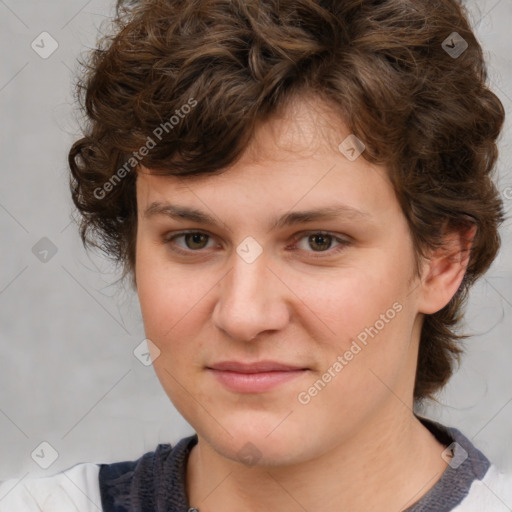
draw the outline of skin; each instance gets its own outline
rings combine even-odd
[[[467,263],[460,252],[468,247],[458,233],[446,234],[448,251],[434,253],[421,265],[421,276],[415,276],[412,238],[384,168],[369,164],[362,156],[350,162],[337,148],[350,132],[324,103],[304,96],[291,103],[280,116],[260,125],[243,157],[222,174],[191,178],[152,176],[142,167],[137,178],[138,224],[135,274],[146,334],[158,349],[153,350],[155,371],[170,400],[198,434],[199,441],[190,454],[187,470],[187,488],[190,504],[203,512],[279,510],[285,512],[326,509],[360,511],[400,511],[418,500],[437,482],[448,464],[440,457],[444,448],[413,414],[413,390],[419,339],[424,314],[436,312],[449,302],[461,282]],[[225,360],[259,361],[268,359],[309,368],[298,377],[262,394],[238,393],[225,388],[204,367]],[[350,347],[357,335],[374,324],[397,302],[403,307],[308,404],[299,403],[298,394],[309,389]],[[337,203],[366,212],[366,217],[347,216],[269,230],[271,220],[290,211],[318,208]],[[172,218],[161,213],[144,215],[148,207],[156,202],[199,208],[217,219],[217,227]],[[248,235],[254,238],[264,251],[250,264],[235,251]],[[257,448],[254,465],[243,464],[239,452],[249,442]],[[169,237],[183,230],[197,230],[209,236],[194,240],[183,236],[171,242]],[[308,238],[319,231],[342,237],[348,243]],[[181,256],[172,250],[177,246],[187,253]]]

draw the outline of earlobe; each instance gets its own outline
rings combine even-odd
[[[471,249],[477,228],[476,224],[472,223],[471,225],[455,230],[445,231],[443,246],[435,250],[425,264],[421,282],[421,292],[418,305],[419,312],[426,314],[433,314],[440,310],[448,304],[459,288],[469,264]]]

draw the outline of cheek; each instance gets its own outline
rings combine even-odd
[[[310,300],[315,308],[340,339],[355,338],[361,333],[365,333],[366,329],[376,325],[377,330],[383,333],[390,325],[394,324],[398,316],[398,310],[403,310],[404,300],[407,295],[407,287],[405,282],[400,280],[400,273],[377,267],[373,269],[368,267],[365,269],[361,268],[342,277],[338,280],[332,280],[322,293],[313,294]],[[360,338],[364,340],[364,334]]]
[[[196,382],[203,363],[208,356],[207,340],[201,334],[201,330],[204,325],[204,297],[208,289],[205,283],[201,284],[175,269],[169,269],[155,264],[151,265],[146,263],[139,273],[138,292],[146,335],[159,349],[158,357],[153,360],[154,370],[162,386],[170,400],[180,411],[187,421],[193,421],[193,417],[189,417],[188,413],[192,410],[190,396],[197,395]]]
[[[409,298],[408,274],[394,262],[390,255],[383,252],[378,265],[362,267],[324,288],[323,294],[312,295],[309,299],[322,320],[329,328],[330,335],[323,338],[322,345],[324,371],[334,374],[340,378],[332,378],[332,386],[329,382],[330,391],[325,394],[325,399],[337,401],[341,395],[348,406],[356,405],[351,399],[361,400],[362,396],[370,400],[387,392],[385,386],[379,379],[387,383],[394,382],[409,363],[410,343],[415,315]]]
[[[147,336],[153,336],[157,344],[162,343],[166,333],[171,337],[176,326],[192,311],[194,304],[198,302],[202,290],[201,283],[195,279],[191,279],[191,274],[170,263],[165,256],[165,248],[151,242],[142,235],[137,241],[136,262],[137,291]]]
[[[175,273],[171,282],[164,278],[141,281],[138,292],[146,335],[150,339],[165,353],[172,351],[178,358],[184,351],[192,349],[191,344],[192,339],[199,338],[198,334],[204,321],[201,316],[205,314],[204,308],[205,302],[200,301],[208,291],[201,286],[194,286],[198,283],[187,280],[183,280]]]

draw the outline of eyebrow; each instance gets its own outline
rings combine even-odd
[[[371,215],[367,212],[342,204],[336,204],[317,209],[298,211],[292,211],[272,220],[269,226],[269,230],[276,230],[285,227],[309,222],[330,220],[342,217],[358,220],[371,220]],[[216,219],[207,213],[197,209],[168,203],[156,202],[152,202],[144,212],[143,216],[148,219],[157,215],[163,215],[178,220],[186,220],[210,226],[216,226],[219,224]]]

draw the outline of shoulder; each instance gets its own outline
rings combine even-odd
[[[155,451],[148,452],[136,460],[100,465],[99,476],[99,486],[102,503],[105,512],[148,512],[156,510],[170,510],[177,506],[182,508],[186,507],[187,500],[185,488],[185,477],[187,460],[191,449],[197,442],[197,434],[182,439],[174,446],[167,444],[159,444]]]
[[[482,511],[503,512],[509,512],[512,508],[512,472],[501,472],[495,465],[491,465],[481,480],[474,480],[465,499],[452,511],[457,512],[472,512],[476,510]]]
[[[197,435],[182,439],[174,447],[169,444],[159,444],[155,450],[145,453],[139,459],[105,464],[81,463],[54,475],[43,477],[12,479],[0,481],[0,512],[137,512],[144,512],[162,509],[163,504],[176,503],[180,505],[186,501],[184,478],[188,454],[197,441]]]
[[[479,450],[475,447],[471,441],[456,428],[447,427],[455,440],[452,444],[454,455],[452,460],[455,464],[453,466],[452,491],[457,488],[464,491],[462,500],[453,510],[457,512],[472,512],[476,510],[483,512],[509,512],[512,508],[512,472],[503,472],[495,465]]]
[[[98,481],[99,465],[91,463],[80,463],[62,472],[47,477],[11,479],[0,482],[0,512],[98,512],[101,508],[101,501]]]
[[[174,447],[169,444],[159,444],[155,450],[146,453],[136,460],[117,462],[109,464],[79,463],[62,472],[46,477],[11,479],[0,481],[0,512],[152,512],[156,510],[167,510],[175,506],[182,507],[186,504],[185,477],[188,454],[197,441],[197,434],[181,439]]]
[[[417,417],[434,435],[446,447],[440,456],[449,464],[440,479],[418,503],[408,509],[407,512],[419,512],[428,510],[462,512],[510,512],[512,508],[512,474],[500,472],[490,461],[461,431],[454,427],[449,427],[431,419]]]
[[[157,489],[155,484],[162,472],[162,468],[173,453],[173,449],[170,444],[159,444],[156,450],[145,453],[139,459],[99,465],[98,479],[101,499],[104,509],[108,511],[112,510],[119,511],[131,510],[138,511],[142,509],[142,501],[146,507],[154,507],[153,498]]]

